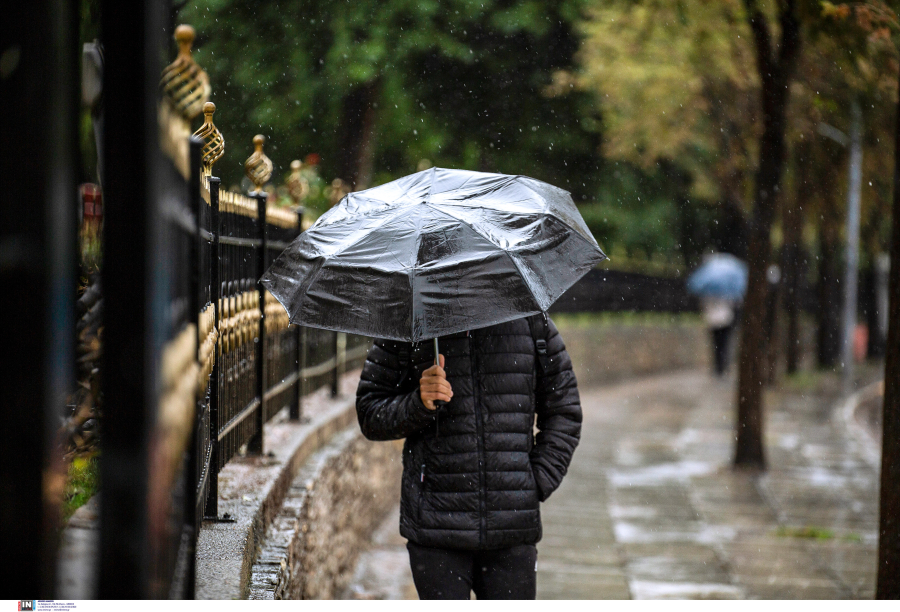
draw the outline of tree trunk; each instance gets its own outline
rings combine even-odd
[[[767,274],[767,284],[765,336],[766,348],[764,378],[766,385],[772,386],[777,379],[779,347],[779,336],[781,295],[783,291],[781,279],[773,280]]]
[[[810,176],[809,141],[805,140],[797,145],[795,160],[797,180],[795,200],[789,204],[785,202],[783,210],[784,242],[782,255],[783,279],[783,299],[786,318],[786,373],[791,374],[798,372],[801,355],[799,319],[800,313],[800,285],[802,244],[803,212],[809,200],[810,186]]]
[[[891,259],[889,293],[889,322],[885,369],[885,386],[882,425],[883,431],[880,506],[879,551],[876,599],[900,599],[900,104],[898,104],[897,122],[895,126],[895,173],[894,178]]]
[[[340,137],[341,141],[338,175],[354,191],[368,187],[372,180],[374,149],[374,136],[377,102],[381,89],[381,79],[376,79],[370,82],[357,86],[343,99]]]
[[[765,340],[764,324],[767,288],[766,273],[770,252],[770,230],[777,206],[785,155],[786,110],[790,78],[795,68],[800,45],[800,33],[793,0],[787,0],[780,4],[781,39],[776,57],[771,42],[768,21],[754,0],[745,0],[755,44],[758,71],[762,82],[761,92],[764,128],[760,144],[760,162],[755,177],[754,206],[749,235],[748,255],[749,275],[744,322],[742,326],[737,403],[737,437],[735,455],[735,466],[765,469],[763,441],[763,399],[762,395]]]
[[[822,203],[823,207],[819,222],[819,247],[817,300],[819,305],[817,313],[817,361],[820,368],[833,368],[837,365],[840,354],[841,328],[840,330],[841,314],[840,260],[841,245],[840,240],[840,212],[837,208],[837,197],[834,190],[822,190]]]
[[[757,213],[750,235],[748,264],[750,269],[740,347],[738,393],[737,437],[735,456],[735,465],[763,469],[765,465],[763,442],[763,417],[762,413],[763,365],[765,350],[765,337],[764,327],[767,287],[765,275],[770,245],[768,226]]]

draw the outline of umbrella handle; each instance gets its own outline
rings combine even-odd
[[[434,343],[434,365],[440,365],[439,356],[439,346],[438,339],[436,336],[433,341]],[[436,408],[438,408],[443,405],[444,402],[436,399],[433,403]]]

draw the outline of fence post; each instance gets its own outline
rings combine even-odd
[[[303,359],[303,344],[305,340],[305,335],[302,326],[296,325],[296,332],[297,362],[297,377],[295,385],[295,400],[290,407],[289,416],[291,420],[300,420],[302,413],[302,400],[303,396],[302,381]],[[298,221],[298,236],[303,230],[303,222],[304,208],[299,205],[297,209]]]
[[[265,309],[265,287],[258,282],[266,270],[267,256],[266,222],[267,194],[262,191],[256,191],[251,194],[257,201],[258,227],[260,244],[258,253],[256,274],[260,315],[258,323],[258,337],[256,366],[257,392],[259,403],[256,416],[257,432],[247,443],[247,449],[249,453],[260,454],[264,453],[263,434],[263,425],[265,421],[266,402],[265,398],[267,365],[266,344]]]
[[[201,208],[204,204],[200,195],[201,148],[203,143],[201,139],[191,136],[189,142],[189,166],[190,170],[189,189],[189,202],[195,219],[196,229],[190,252],[190,309],[196,328],[196,359],[199,364],[201,347],[205,338],[201,338],[200,311],[200,266],[208,263],[201,261],[202,243],[201,220]],[[185,591],[188,597],[193,598],[195,591],[195,555],[201,517],[198,510],[201,461],[200,452],[202,446],[199,442],[200,427],[205,401],[195,398],[196,413],[192,429],[187,469],[185,474],[184,505],[187,520],[189,524],[191,543],[188,560]]]
[[[256,280],[260,315],[259,324],[256,367],[257,387],[256,391],[259,401],[256,417],[257,432],[247,443],[248,452],[260,454],[264,452],[263,443],[263,425],[266,419],[266,404],[265,395],[267,384],[265,309],[265,287],[258,282],[266,270],[268,257],[267,232],[267,194],[262,188],[271,177],[273,169],[272,161],[263,153],[264,136],[257,135],[253,137],[254,151],[244,164],[245,174],[255,184],[255,190],[249,194],[257,199],[257,218],[259,237],[259,250],[257,260]]]
[[[218,483],[219,461],[218,457],[219,451],[218,432],[219,426],[218,419],[220,396],[219,391],[221,354],[220,350],[221,342],[217,341],[215,349],[215,359],[213,368],[210,393],[209,432],[211,449],[210,460],[209,486],[205,510],[205,519],[218,520]],[[208,180],[212,220],[211,224],[214,238],[212,253],[211,272],[211,298],[214,309],[214,325],[217,330],[221,329],[220,319],[221,315],[220,308],[221,292],[219,268],[220,250],[220,236],[221,232],[219,211],[220,179],[209,175]]]
[[[50,470],[64,471],[53,440],[67,395],[75,390],[75,358],[76,224],[79,105],[78,80],[81,45],[78,41],[79,5],[39,0],[5,6],[2,28],[2,129],[0,133],[0,166],[17,179],[7,181],[0,196],[0,216],[3,228],[0,262],[2,328],[8,363],[0,372],[3,391],[3,421],[9,444],[0,468],[0,506],[4,515],[0,527],[0,542],[10,565],[3,575],[4,590],[44,599],[57,598],[55,580],[59,532],[48,520],[59,510],[56,500],[44,490]],[[135,85],[144,64],[137,61],[131,66],[134,80],[113,80],[117,98],[139,91]],[[144,159],[119,140],[129,169],[132,159]],[[132,125],[136,143],[145,143],[142,122]],[[136,55],[132,49],[123,49],[120,65]],[[107,107],[107,114],[122,114],[126,106]],[[133,38],[144,41],[140,27]],[[139,441],[141,432],[133,432],[132,440]],[[143,194],[135,194],[141,206]]]
[[[298,378],[299,378],[299,393],[301,398],[307,395],[308,389],[308,382],[304,376],[307,364],[307,352],[309,341],[308,327],[302,326],[300,328],[300,358]]]
[[[342,332],[335,332],[335,340],[334,344],[335,358],[334,368],[332,372],[331,395],[334,397],[338,396],[340,391],[339,386],[340,380],[346,368],[346,334]]]
[[[333,350],[334,352],[334,366],[332,370],[331,384],[330,393],[332,397],[336,397],[339,392],[338,356],[339,354],[338,344],[339,340],[339,332],[334,332]]]

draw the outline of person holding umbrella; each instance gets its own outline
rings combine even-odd
[[[274,263],[261,282],[281,301],[295,323],[366,334],[377,338],[368,354],[357,392],[357,412],[362,433],[371,440],[404,439],[400,532],[407,539],[413,577],[421,599],[469,599],[472,590],[479,599],[535,599],[537,545],[542,533],[539,505],[561,484],[579,440],[582,416],[577,384],[563,340],[546,312],[552,302],[604,257],[567,192],[531,178],[433,168],[366,191],[351,193],[296,240]]]
[[[471,589],[479,599],[534,599],[536,591],[536,544],[541,537],[539,505],[560,485],[579,439],[582,415],[576,380],[562,340],[553,323],[547,319],[546,370],[541,368],[528,318],[442,337],[440,365],[433,365],[431,346],[376,340],[364,367],[357,394],[357,409],[362,432],[373,441],[405,438],[400,532],[407,540],[414,580],[420,599],[469,599]],[[535,413],[539,432],[533,435]]]
[[[746,291],[748,271],[746,263],[734,256],[726,253],[714,253],[704,256],[704,262],[688,277],[687,286],[689,292],[699,297],[703,318],[710,330],[712,342],[714,370],[717,376],[723,376],[727,368],[731,334],[737,322],[737,311]]]

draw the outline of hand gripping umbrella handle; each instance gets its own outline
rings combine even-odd
[[[436,336],[433,341],[434,343],[434,365],[440,365],[439,356],[439,348],[438,339]],[[436,399],[433,403],[436,409],[442,406],[444,402]]]

